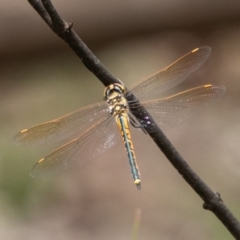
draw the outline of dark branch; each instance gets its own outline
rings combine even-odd
[[[46,11],[44,6],[43,5],[41,0],[36,0],[34,1],[29,1],[29,2],[31,5],[38,13],[46,23],[50,26],[52,25],[52,22],[50,17],[47,11]]]
[[[148,132],[147,127],[146,130],[160,149],[187,182],[204,201],[204,208],[212,211],[227,228],[236,239],[240,239],[240,225],[238,221],[224,204],[218,193],[214,193],[199,177],[190,167],[177,151],[159,128],[158,128],[153,119],[149,119],[155,126],[156,132]],[[120,83],[120,81],[112,75],[91,51],[72,29],[72,25],[64,21],[57,12],[50,0],[28,0],[33,7],[48,25],[56,34],[66,42],[79,57],[87,68],[106,86],[107,86],[113,83]],[[145,116],[150,116],[143,107],[133,114],[139,119],[141,119]],[[129,100],[138,101],[132,94],[128,99]]]
[[[109,73],[105,67],[86,45],[72,29],[72,25],[63,20],[59,15],[55,9],[50,1],[46,0],[42,1],[38,0],[28,0],[29,2],[38,13],[53,31],[69,45],[72,49],[79,57],[82,61],[85,66],[106,86],[108,86],[112,83],[120,83],[120,81],[116,78],[110,73]]]

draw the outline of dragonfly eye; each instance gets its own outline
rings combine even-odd
[[[106,100],[111,94],[111,93],[115,92],[120,94],[124,94],[124,95],[126,94],[126,90],[124,86],[121,84],[116,83],[112,84],[105,88],[104,93],[104,100]]]

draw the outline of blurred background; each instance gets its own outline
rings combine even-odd
[[[0,201],[0,239],[83,239],[88,240],[131,239],[135,210],[141,208],[142,216],[138,239],[194,240],[223,240],[234,239],[215,216],[210,212],[202,209],[202,201],[186,183],[154,144],[151,139],[140,131],[133,129],[133,139],[142,177],[142,190],[138,191],[133,183],[125,150],[121,142],[96,159],[75,170],[47,179],[34,179],[29,176],[32,166],[40,159],[65,142],[34,147],[15,147],[10,140],[18,131],[61,116],[82,107],[102,100],[104,86],[84,66],[68,46],[51,31],[27,1],[13,1],[1,0],[0,5],[1,20],[0,27]],[[212,53],[206,63],[178,87],[174,88],[174,93],[208,83],[226,86],[227,92],[219,102],[182,125],[169,129],[165,133],[196,173],[215,191],[220,193],[225,203],[239,220],[240,218],[240,159],[239,137],[240,133],[240,1],[227,0],[180,0],[157,1],[153,0],[98,1],[90,0],[54,0],[53,4],[65,20],[74,23],[74,29],[111,72],[129,87],[148,75],[166,66],[194,48],[206,45],[212,47]]]

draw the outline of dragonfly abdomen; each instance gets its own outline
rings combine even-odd
[[[129,129],[129,126],[127,113],[122,113],[116,116],[116,121],[118,125],[124,142],[125,148],[126,149],[130,165],[132,174],[133,175],[134,183],[137,187],[139,190],[141,187],[140,173],[139,171],[136,160],[136,157],[131,136]]]

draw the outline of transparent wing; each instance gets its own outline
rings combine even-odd
[[[53,175],[60,172],[78,167],[106,151],[108,149],[115,145],[120,138],[120,135],[118,131],[117,126],[113,117],[109,116],[108,118],[104,120],[99,122],[81,135],[80,137],[70,142],[56,150],[46,157],[38,161],[33,168],[31,172],[31,176],[35,177],[40,176],[46,176]]]
[[[100,120],[103,117],[109,114],[108,105],[104,102],[102,102],[85,107],[64,116],[59,118],[36,126],[28,129],[23,130],[14,136],[13,141],[16,145],[36,145],[41,144],[47,142],[52,142],[61,140],[81,130],[91,124],[93,124]]]
[[[166,129],[175,126],[184,122],[193,116],[200,111],[212,105],[220,99],[224,94],[226,90],[224,86],[209,85],[205,85],[199,87],[193,88],[168,97],[141,103],[146,109],[161,129]],[[140,122],[149,126],[150,131],[154,131],[154,126],[149,125],[148,119],[141,119]],[[134,110],[138,106],[134,105],[129,107]]]
[[[169,89],[179,84],[186,79],[189,75],[200,67],[206,60],[209,56],[211,52],[211,47],[200,47],[188,53],[167,67],[152,75],[148,77],[132,88],[131,92],[139,99],[146,99],[150,97],[153,98],[160,93]]]

